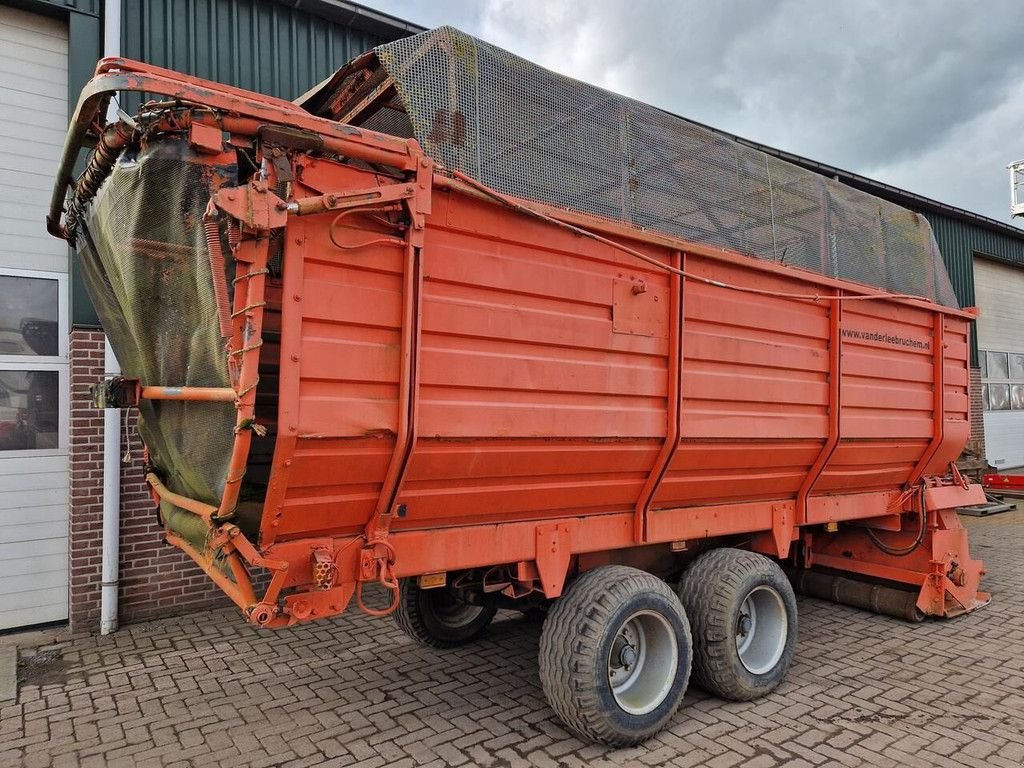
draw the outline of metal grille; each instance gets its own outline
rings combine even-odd
[[[138,153],[124,152],[90,206],[78,245],[83,278],[125,376],[139,379],[143,385],[230,387],[225,349],[218,323],[212,279],[225,280],[225,275],[212,276],[201,220],[210,198],[211,165],[198,163],[189,147],[182,141],[167,139],[153,144]],[[141,401],[139,427],[151,459],[172,491],[216,505],[222,495],[234,434],[235,411],[231,403],[164,401]],[[214,169],[229,178],[236,178],[235,166]]]
[[[457,169],[504,193],[614,220],[698,242],[716,245],[755,257],[898,292],[918,295],[955,308],[958,304],[929,226],[922,216],[736,142],[703,127],[650,106],[548,71],[508,52],[447,26],[374,48],[379,61],[393,79],[408,122],[396,113],[395,99],[362,121],[365,127],[405,136],[410,130],[431,157],[448,169]]]

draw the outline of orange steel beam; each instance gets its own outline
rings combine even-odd
[[[681,378],[684,355],[682,340],[683,327],[682,294],[685,278],[673,273],[670,277],[670,320],[666,430],[665,440],[642,489],[635,508],[634,540],[639,544],[647,540],[646,521],[654,497],[664,475],[678,451],[681,431]],[[675,250],[671,255],[672,265],[682,270],[685,263],[685,254]]]
[[[156,400],[187,401],[201,401],[234,402],[237,396],[235,390],[231,388],[207,387],[144,386],[139,389],[141,399]]]
[[[933,427],[932,439],[928,447],[909,476],[907,483],[908,487],[913,487],[920,481],[929,464],[943,442],[945,415],[945,372],[944,319],[941,314],[934,314],[933,319],[933,404],[934,416],[932,421]]]
[[[815,566],[834,569],[846,572],[853,572],[876,578],[903,583],[917,585],[923,584],[927,578],[928,574],[920,571],[853,558],[822,554],[815,552],[813,556],[813,562]]]
[[[424,216],[431,211],[433,164],[424,156],[419,156],[416,163],[416,180],[410,196],[405,198],[411,223],[406,232],[406,260],[403,287],[403,318],[401,342],[401,363],[399,383],[399,422],[394,449],[385,474],[377,504],[364,529],[367,542],[372,545],[387,538],[394,508],[404,483],[410,461],[418,436],[420,345],[422,321],[422,300],[423,280],[422,269]]]
[[[161,499],[169,502],[175,506],[193,513],[209,522],[216,516],[218,511],[216,507],[175,493],[166,488],[156,475],[151,472],[146,475],[145,479]]]
[[[241,361],[237,387],[237,411],[234,441],[218,515],[224,518],[234,511],[246,469],[252,434],[251,428],[255,414],[256,390],[259,379],[258,373],[265,299],[265,284],[270,240],[264,237],[242,240],[234,252],[236,264],[234,321],[229,355],[239,357]]]
[[[166,531],[166,538],[168,542],[180,549],[193,559],[196,563],[225,593],[235,604],[245,611],[251,610],[259,602],[246,575],[239,583],[230,578],[212,562],[212,560],[196,550],[189,542],[171,531]],[[236,578],[240,578],[240,573],[237,569],[232,567],[232,573]],[[227,555],[228,559],[239,557],[233,552]]]
[[[365,534],[367,541],[371,543],[387,536],[394,504],[403,483],[411,454],[416,442],[416,414],[418,409],[419,391],[417,379],[419,340],[422,313],[421,298],[422,280],[420,264],[420,249],[413,244],[410,231],[407,235],[405,270],[403,289],[403,315],[401,345],[401,364],[399,382],[399,423],[393,450],[375,509],[366,525]]]
[[[828,435],[820,453],[809,470],[797,494],[796,501],[795,521],[798,526],[807,522],[807,512],[808,500],[817,482],[825,470],[840,440],[841,400],[841,378],[842,342],[841,327],[843,302],[833,302],[830,307],[829,328],[829,404]]]
[[[271,121],[263,118],[225,115],[215,120],[228,132],[246,135],[256,135],[259,129],[269,121],[284,125],[293,125],[305,129],[318,134],[323,141],[323,149],[370,163],[410,171],[415,165],[414,155],[419,145],[414,139],[398,140],[387,135],[326,121],[333,128],[326,136],[324,126],[308,127],[308,122],[300,117],[308,114],[300,110],[295,114]],[[387,142],[377,142],[379,138],[392,139],[402,143],[402,152],[398,152]],[[321,121],[320,117],[311,119]]]
[[[289,303],[295,308],[281,307],[280,348],[293,350],[292,354],[282,354],[279,361],[278,431],[260,531],[259,540],[263,546],[269,546],[276,540],[277,522],[281,517],[297,440],[299,421],[300,355],[302,324],[302,313],[299,309],[304,297],[304,252],[307,235],[307,222],[301,217],[291,217],[288,223],[284,243],[282,304]]]

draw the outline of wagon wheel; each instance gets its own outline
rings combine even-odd
[[[625,566],[607,566],[591,570],[579,577],[551,608],[542,631],[539,660],[540,678],[548,701],[566,726],[585,738],[616,746],[637,745],[661,729],[675,712],[686,691],[691,665],[691,640],[688,622],[678,599],[663,581],[645,572]]]
[[[465,602],[447,588],[420,589],[415,579],[400,579],[398,606],[393,615],[399,627],[411,637],[422,644],[437,648],[452,648],[470,642],[481,634],[491,622],[497,610],[494,600],[484,596],[485,602],[478,605]]]
[[[759,697],[773,690],[784,678],[794,656],[797,631],[797,607],[792,587],[782,570],[774,561],[753,552],[724,548],[707,552],[695,560],[685,572],[679,586],[679,596],[691,621],[695,640],[693,673],[695,682],[707,691],[730,700],[747,700]]]

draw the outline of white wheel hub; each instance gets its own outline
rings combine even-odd
[[[736,646],[741,663],[751,674],[762,675],[770,671],[778,664],[784,653],[788,636],[788,617],[784,602],[778,592],[770,586],[762,585],[751,590],[741,604],[736,627]]]
[[[673,628],[664,617],[654,611],[638,611],[626,619],[620,627],[612,643],[607,664],[607,675],[616,703],[625,711],[634,715],[642,715],[652,711],[665,700],[675,680],[678,664],[678,642]]]

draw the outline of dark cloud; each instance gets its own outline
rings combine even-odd
[[[756,1],[591,0],[585,4],[542,0],[457,0],[439,3],[428,0],[366,0],[370,5],[426,26],[452,24],[549,67],[751,139],[872,176],[949,203],[1008,221],[1008,201],[1005,164],[1024,157],[1024,58],[1024,6],[1017,0],[971,3],[964,0],[851,0],[823,3],[818,0]]]

